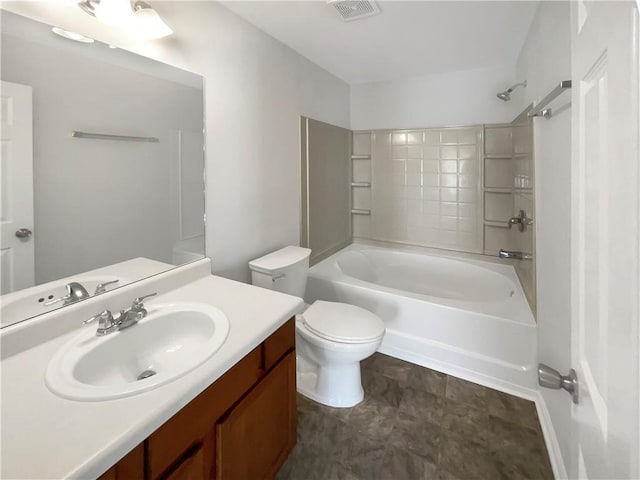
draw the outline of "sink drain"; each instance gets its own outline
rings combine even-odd
[[[150,377],[158,373],[153,370],[149,369],[142,372],[142,373],[138,375],[137,380],[142,380]]]

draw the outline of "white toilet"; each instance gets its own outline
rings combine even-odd
[[[318,300],[296,317],[297,381],[298,392],[317,402],[334,407],[351,407],[361,402],[364,397],[360,372],[360,362],[374,353],[381,343],[385,330],[382,320],[371,312],[353,305]],[[302,298],[305,292],[311,249],[289,246],[249,262],[252,273],[252,283],[257,286],[297,296]]]

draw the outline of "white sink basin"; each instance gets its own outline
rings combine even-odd
[[[54,356],[48,366],[45,379],[49,389],[59,396],[75,400],[97,401],[125,397],[148,391],[176,379],[205,362],[224,344],[229,331],[229,322],[224,313],[215,307],[197,303],[172,303],[159,305],[147,306],[149,314],[137,324],[123,330],[100,337],[96,336],[96,324],[91,324],[84,328],[82,333],[65,344]]]

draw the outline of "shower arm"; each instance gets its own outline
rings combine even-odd
[[[506,90],[510,93],[516,88],[520,86],[526,87],[527,86],[527,82],[526,80],[515,84]]]

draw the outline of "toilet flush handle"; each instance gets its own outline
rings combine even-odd
[[[272,277],[272,282],[274,283],[279,280],[287,276],[283,273]]]

